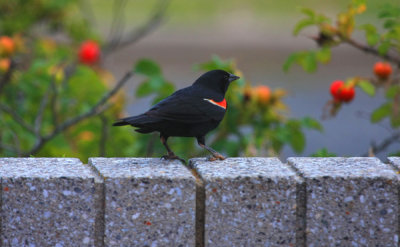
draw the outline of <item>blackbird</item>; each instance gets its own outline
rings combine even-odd
[[[191,86],[178,90],[152,107],[151,109],[144,113],[139,115],[121,119],[112,126],[119,126],[130,125],[137,128],[134,130],[140,133],[150,133],[156,131],[160,133],[160,140],[167,150],[168,154],[163,156],[164,159],[178,159],[184,162],[186,161],[175,155],[166,142],[169,137],[195,137],[199,145],[209,151],[212,155],[209,160],[223,160],[225,157],[205,144],[205,135],[210,131],[216,128],[223,118],[227,108],[225,94],[231,82],[241,78],[222,70],[213,70],[205,73],[198,78]]]

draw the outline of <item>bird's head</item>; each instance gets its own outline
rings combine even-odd
[[[195,81],[193,85],[204,87],[215,91],[219,93],[225,94],[227,90],[230,83],[240,78],[240,77],[237,76],[229,73],[223,70],[212,70],[207,72],[202,75]]]

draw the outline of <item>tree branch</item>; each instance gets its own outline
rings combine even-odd
[[[103,57],[107,56],[112,52],[131,44],[136,42],[145,36],[157,27],[161,23],[170,0],[161,0],[160,4],[156,6],[156,11],[148,20],[144,25],[130,32],[125,39],[121,40],[117,40],[115,39],[110,42],[104,46],[103,51]]]
[[[51,92],[53,87],[56,87],[54,86],[53,86],[55,78],[53,77],[48,88],[43,97],[40,104],[39,109],[34,122],[34,128],[36,136],[40,136],[40,132],[42,125],[42,123],[44,112],[48,103],[50,95],[50,91]]]
[[[389,54],[380,54],[377,49],[373,48],[373,47],[362,44],[352,39],[348,38],[344,39],[341,40],[344,40],[342,41],[354,47],[367,53],[369,53],[379,57],[382,57],[387,60],[396,64],[397,64],[398,67],[400,67],[400,58],[398,57],[393,56]]]
[[[10,81],[11,77],[16,65],[14,61],[12,60],[11,60],[9,69],[8,70],[1,78],[0,81],[0,96],[2,93],[3,89],[6,84]]]
[[[0,110],[5,112],[11,116],[14,120],[24,128],[33,134],[37,133],[36,132],[34,128],[32,126],[25,122],[25,120],[21,117],[12,109],[6,105],[0,103]]]
[[[400,141],[400,132],[396,132],[398,133],[395,133],[389,137],[385,139],[379,144],[377,145],[373,143],[371,146],[370,152],[365,153],[364,154],[363,156],[369,156],[369,153],[371,153],[376,154],[384,151],[392,144]]]
[[[133,72],[131,71],[126,73],[124,77],[109,91],[93,106],[88,111],[73,118],[67,120],[63,123],[57,126],[51,133],[46,136],[39,136],[38,140],[32,149],[24,154],[23,156],[28,156],[37,153],[42,147],[47,142],[52,139],[60,133],[71,127],[88,118],[98,114],[102,112],[105,104],[111,97],[115,95],[120,88],[133,76]]]
[[[126,6],[127,1],[125,0],[114,0],[113,11],[113,18],[109,34],[110,46],[113,46],[118,45],[122,37],[123,33],[125,16],[124,14],[124,10]]]

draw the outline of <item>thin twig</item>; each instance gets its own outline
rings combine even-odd
[[[362,156],[369,156],[369,153],[371,153],[376,154],[384,151],[392,144],[400,141],[400,132],[398,132],[391,135],[391,136],[383,140],[380,144],[376,145],[377,144],[372,144],[371,147],[370,152],[364,153]]]
[[[7,72],[1,77],[0,82],[0,96],[2,93],[3,89],[6,84],[10,81],[11,77],[16,65],[14,61],[12,59],[10,62],[10,66]]]
[[[109,91],[93,106],[86,112],[75,117],[67,120],[63,123],[57,126],[51,133],[46,136],[40,136],[33,148],[22,156],[28,156],[34,154],[40,150],[45,143],[52,139],[60,133],[86,119],[100,113],[104,110],[104,106],[107,101],[113,96],[114,96],[121,87],[133,76],[133,72],[131,71],[126,73],[124,77],[114,86],[114,88]]]
[[[348,38],[346,39],[342,39],[343,41],[344,42],[358,49],[368,53],[372,54],[376,56],[382,57],[387,60],[391,62],[396,63],[399,68],[400,66],[400,58],[398,57],[393,56],[389,54],[380,54],[378,50],[370,46],[369,46],[359,43],[352,39]]]
[[[106,155],[106,142],[107,144],[109,126],[107,117],[102,114],[99,115],[101,122],[101,135],[99,145],[99,157],[105,157]]]
[[[124,14],[124,10],[127,2],[126,0],[114,0],[113,11],[113,18],[110,30],[109,38],[110,42],[109,41],[111,47],[112,46],[118,45],[122,37],[125,18]]]
[[[43,116],[47,105],[49,100],[50,94],[51,93],[55,78],[53,77],[51,81],[50,80],[50,84],[43,97],[42,98],[34,123],[34,128],[36,136],[39,136],[42,125]]]
[[[20,116],[12,109],[6,105],[0,103],[0,110],[5,112],[11,116],[17,123],[30,132],[34,134],[36,133],[34,127],[25,122],[25,120]]]
[[[170,0],[161,0],[160,4],[156,6],[156,11],[148,20],[144,25],[136,29],[131,31],[126,37],[126,38],[122,40],[117,43],[112,42],[105,45],[103,49],[103,57],[107,57],[110,53],[115,51],[128,45],[132,44],[136,42],[145,36],[156,28],[161,22],[164,16],[166,10]]]
[[[50,109],[52,117],[53,124],[54,126],[58,125],[58,113],[56,109],[57,105],[58,97],[58,92],[57,87],[54,81],[52,81],[51,85],[52,95],[51,93],[50,104]]]
[[[18,150],[12,146],[10,145],[5,144],[0,142],[0,149],[3,149],[11,152],[16,154],[17,152],[18,154]]]

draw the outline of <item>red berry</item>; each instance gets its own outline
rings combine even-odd
[[[332,83],[330,87],[330,92],[334,99],[339,101],[341,100],[340,97],[340,93],[339,89],[344,86],[344,82],[340,80],[339,80],[332,82]]]
[[[391,75],[392,71],[391,65],[389,63],[385,62],[376,62],[374,66],[374,72],[377,77],[383,80],[385,80]]]
[[[352,101],[355,95],[355,91],[354,87],[353,87],[344,86],[339,89],[340,91],[340,99],[345,102],[349,102]]]
[[[9,70],[11,63],[10,59],[6,58],[0,58],[0,73],[5,73]]]
[[[354,87],[350,86],[346,86],[344,82],[340,80],[337,80],[332,83],[330,87],[330,92],[333,97],[335,101],[339,102],[343,101],[344,102],[348,102],[352,101],[355,95],[355,91]]]
[[[10,55],[14,52],[15,48],[15,44],[12,38],[11,38],[7,36],[1,36],[0,39],[0,54],[3,55]]]
[[[267,104],[269,101],[271,97],[271,92],[269,87],[262,85],[260,85],[254,89],[257,97],[258,102],[260,102],[262,104]]]
[[[79,50],[79,56],[80,62],[84,63],[85,64],[91,65],[95,63],[99,60],[100,54],[100,50],[99,46],[96,42],[92,41],[86,41],[82,43]]]

